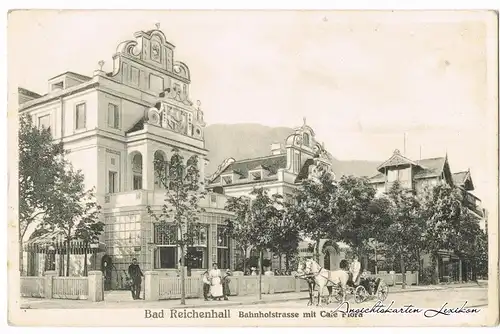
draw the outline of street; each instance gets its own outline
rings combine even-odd
[[[488,303],[487,298],[487,289],[480,287],[468,287],[464,288],[454,288],[443,290],[426,291],[399,293],[391,295],[390,290],[387,299],[382,303],[387,306],[394,300],[393,308],[406,306],[411,304],[416,307],[423,308],[439,308],[446,302],[449,304],[445,307],[461,307],[467,301],[466,307],[486,308]],[[266,303],[265,307],[274,308],[284,308],[305,307],[307,304],[307,300],[293,300],[289,301]],[[362,303],[356,304],[351,296],[348,300],[351,307],[359,308],[364,307],[371,307],[376,303],[377,299],[368,300]],[[255,304],[253,305],[243,305],[238,307],[245,308],[261,308],[265,306]],[[325,307],[336,308],[339,303],[335,301],[333,303]]]
[[[182,307],[193,308],[252,308],[256,309],[263,308],[306,308],[308,292],[262,295],[260,302],[256,296],[232,296],[229,301],[210,301],[206,302],[198,298],[186,300],[186,306],[181,306],[179,300],[163,300],[157,301],[131,300],[129,293],[125,291],[114,300],[107,296],[105,301],[94,303],[84,300],[45,299],[37,298],[21,298],[21,308],[38,309],[76,309],[97,308],[104,309],[127,308],[178,308]],[[447,301],[447,307],[460,307],[467,301],[466,307],[472,307],[483,308],[487,306],[487,286],[469,285],[462,286],[438,287],[434,286],[422,287],[409,287],[406,292],[393,286],[392,294],[390,287],[388,297],[383,305],[388,305],[394,300],[393,308],[409,305],[422,308],[431,307],[440,307]],[[372,307],[376,302],[375,298],[356,305],[352,296],[347,296],[351,307]],[[334,308],[339,304],[335,300],[332,304],[323,307]],[[315,308],[314,305],[308,308]]]

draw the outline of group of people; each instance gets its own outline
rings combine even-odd
[[[203,295],[205,300],[221,300],[221,298],[228,301],[228,296],[230,296],[230,287],[229,287],[231,272],[230,270],[226,270],[224,275],[216,263],[213,263],[212,269],[209,271],[205,271],[202,276],[203,286]],[[137,258],[134,258],[128,268],[128,273],[130,278],[129,282],[132,298],[135,300],[141,299],[140,296],[143,274],[137,262]]]
[[[230,287],[229,287],[231,272],[232,271],[228,270],[223,274],[216,263],[213,263],[212,269],[209,271],[205,271],[202,276],[203,286],[203,295],[205,301],[212,300],[221,300],[221,298],[227,301],[230,294]]]

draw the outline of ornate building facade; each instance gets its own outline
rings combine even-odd
[[[235,197],[244,196],[251,197],[250,192],[255,188],[266,188],[270,195],[279,194],[287,201],[293,200],[292,196],[295,189],[300,188],[301,181],[307,178],[315,178],[324,173],[329,173],[335,178],[332,168],[332,157],[326,150],[323,144],[317,141],[314,130],[307,124],[304,118],[304,124],[294,129],[294,133],[285,138],[283,143],[276,143],[271,145],[270,152],[268,156],[237,160],[229,158],[222,162],[215,173],[208,178],[207,189],[213,192]],[[338,253],[323,240],[319,246],[323,250],[320,254],[320,264],[329,270],[338,268],[340,260],[345,257],[345,252]],[[308,256],[312,254],[309,245],[313,241],[304,241],[299,244],[299,256]],[[273,261],[272,267],[277,268],[280,259],[274,256],[270,251],[263,255]],[[242,254],[238,254],[238,261],[241,261]],[[347,245],[341,244],[345,249]]]
[[[87,188],[95,187],[97,200],[101,206],[106,225],[102,240],[106,245],[106,252],[98,257],[92,257],[92,265],[108,271],[109,284],[119,287],[129,263],[135,257],[144,270],[157,270],[166,275],[177,275],[177,265],[181,255],[175,241],[176,230],[167,235],[156,229],[147,210],[148,205],[154,210],[159,210],[164,202],[165,190],[159,176],[161,171],[155,170],[154,160],[167,161],[175,147],[186,160],[195,155],[199,157],[199,169],[204,180],[207,151],[204,139],[204,116],[199,102],[193,103],[190,98],[191,75],[188,66],[175,58],[175,46],[168,41],[161,29],[135,33],[135,39],[119,43],[113,58],[113,71],[109,73],[102,71],[103,61],[99,62],[100,68],[90,77],[71,72],[67,72],[48,80],[48,94],[41,95],[23,88],[19,88],[20,115],[29,113],[37,126],[49,128],[55,141],[62,141],[68,152],[67,157],[76,169],[81,169],[85,176],[85,184]],[[223,269],[232,267],[232,242],[224,235],[224,221],[229,213],[224,210],[225,196],[214,193],[203,200],[201,206],[205,209],[201,219],[205,227],[200,234],[197,244],[189,249],[191,261],[188,265],[194,270],[208,268],[216,261]]]

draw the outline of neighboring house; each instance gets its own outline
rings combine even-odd
[[[239,160],[231,158],[226,159],[212,176],[208,178],[207,189],[213,192],[235,197],[246,196],[250,197],[250,192],[255,188],[264,188],[268,190],[270,195],[275,194],[282,195],[285,201],[293,201],[293,193],[300,185],[301,181],[309,177],[314,177],[315,173],[323,171],[331,172],[331,155],[325,150],[324,146],[317,141],[313,129],[307,125],[304,118],[304,124],[300,127],[294,129],[294,133],[289,136],[281,143],[272,144],[270,148],[270,155]],[[320,256],[320,261],[322,266],[333,269],[337,268],[340,261],[340,254],[336,254],[331,246],[324,246],[326,239],[320,243],[320,249],[329,249]],[[303,256],[307,255],[308,240],[299,247]],[[277,268],[279,260],[269,253],[264,256],[272,258],[273,268]],[[238,254],[239,259],[243,256]]]
[[[93,266],[101,269],[101,256],[106,255],[107,264],[112,267],[112,283],[120,281],[117,277],[123,274],[133,258],[137,258],[143,270],[157,269],[164,275],[177,275],[176,267],[180,258],[179,248],[175,246],[175,231],[168,235],[155,228],[147,211],[148,204],[156,211],[164,202],[165,189],[158,176],[166,170],[155,170],[153,160],[167,161],[176,147],[187,161],[193,154],[198,156],[202,180],[205,176],[207,150],[204,139],[204,118],[199,102],[193,105],[189,93],[191,75],[188,66],[174,58],[174,45],[167,41],[163,32],[158,30],[136,32],[135,39],[120,43],[113,57],[113,70],[110,74],[102,71],[103,61],[99,62],[100,69],[90,77],[71,72],[67,72],[48,80],[48,93],[44,96],[19,88],[20,115],[30,113],[36,125],[50,130],[55,141],[62,141],[69,152],[67,157],[74,167],[83,171],[87,188],[95,187],[97,200],[101,206],[106,225],[102,240],[106,245],[106,253],[92,258]],[[201,218],[204,227],[197,245],[189,250],[192,256],[189,266],[195,269],[209,268],[214,261],[223,269],[232,267],[233,244],[224,233],[224,222],[229,213],[224,210],[225,196],[213,193],[201,202],[205,210]]]
[[[442,183],[446,183],[460,189],[465,197],[467,205],[471,212],[479,218],[481,227],[486,225],[486,210],[482,208],[480,199],[472,193],[474,187],[470,171],[464,171],[452,173],[447,156],[417,160],[412,160],[402,155],[399,150],[395,150],[392,156],[378,167],[378,174],[370,178],[370,182],[376,187],[378,196],[388,191],[395,181],[399,181],[402,187],[414,190],[417,194],[427,187],[431,187]],[[459,266],[462,266],[462,274],[465,275],[468,271],[466,263],[461,263],[457,256],[448,251],[443,250],[440,254],[438,262],[438,269],[441,280],[453,279],[457,281],[460,270]],[[430,260],[429,256],[423,256],[420,266],[425,267],[430,264]]]

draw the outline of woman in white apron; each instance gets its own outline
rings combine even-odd
[[[209,273],[210,283],[211,281],[210,293],[213,299],[221,300],[223,296],[223,288],[221,280],[222,280],[222,274],[218,267],[216,263],[213,263],[213,268]]]

